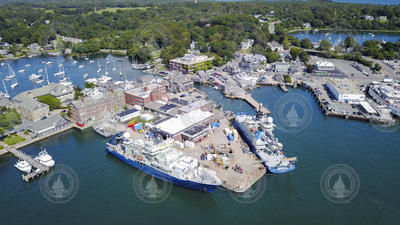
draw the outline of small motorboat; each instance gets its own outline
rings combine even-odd
[[[19,73],[24,73],[26,71],[23,69],[18,70]]]
[[[73,64],[77,64],[78,63],[75,59],[73,62]]]
[[[39,69],[38,72],[38,73],[42,73],[43,71],[43,69]]]
[[[78,68],[80,68],[80,69],[84,67],[84,65],[79,65]]]
[[[29,76],[30,81],[31,80],[35,80],[40,78],[41,76],[42,75],[38,75],[33,73],[33,74]]]
[[[39,79],[41,80],[38,80],[34,81],[38,84],[44,83],[43,82],[43,80]]]
[[[88,76],[88,74],[86,72],[84,75],[83,73],[83,78],[87,78]]]
[[[14,88],[18,86],[18,82],[16,82],[10,85],[12,87],[10,88]]]
[[[32,168],[30,164],[27,162],[23,160],[21,160],[17,162],[14,166],[19,170],[22,172],[28,173],[30,172]]]
[[[29,67],[31,66],[31,64],[27,64],[24,66]]]
[[[39,152],[38,156],[34,158],[35,160],[44,165],[48,167],[53,167],[55,165],[55,161],[52,158],[47,152],[46,149],[43,149],[43,150]]]

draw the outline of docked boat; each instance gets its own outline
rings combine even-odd
[[[39,152],[38,156],[34,158],[35,160],[44,165],[48,167],[53,167],[55,165],[55,161],[52,158],[47,152],[46,149],[43,149],[43,150]]]
[[[107,144],[106,151],[111,154],[130,165],[135,167],[150,175],[167,182],[183,187],[195,190],[203,191],[212,193],[222,183],[217,176],[215,171],[211,170],[200,165],[197,159],[187,156],[172,147],[173,141],[172,139],[165,140],[154,138],[150,138],[146,140],[139,139],[131,140],[129,133],[119,133],[112,138]]]
[[[39,69],[38,72],[38,73],[42,73],[43,71],[43,69]]]
[[[83,78],[85,78],[85,80],[88,76],[88,74],[86,72],[84,75],[83,73]]]
[[[288,158],[283,151],[283,146],[274,135],[273,132],[275,126],[272,117],[268,117],[260,112],[257,112],[257,116],[252,116],[241,113],[237,113],[232,123],[244,140],[249,145],[250,149],[257,157],[268,171],[268,172],[276,174],[289,172],[294,170],[295,168],[296,157]]]
[[[94,131],[101,136],[107,138],[112,136],[116,134],[118,132],[113,129],[108,128],[104,127],[99,124],[97,124],[92,126]]]
[[[43,82],[43,80],[39,79],[41,80],[38,80],[34,81],[38,84],[44,83]]]
[[[93,63],[94,63],[94,60],[91,60],[88,62]]]
[[[24,66],[29,67],[31,66],[31,64],[27,64]]]
[[[45,63],[47,64],[45,65],[52,65],[54,63],[50,61],[49,61]]]
[[[16,82],[10,85],[12,89],[13,88],[14,88],[18,86],[19,84],[20,83]]]
[[[95,78],[88,78],[90,79],[86,79],[85,82],[90,83],[97,83],[97,79]]]
[[[33,73],[33,75],[32,73],[29,77],[30,80],[35,80],[41,78],[41,77],[40,73],[39,75]]]
[[[23,160],[18,161],[15,165],[14,163],[14,165],[16,168],[22,172],[29,173],[32,169],[31,165],[27,162]]]
[[[84,65],[79,65],[78,68],[80,68],[80,69],[84,67]]]
[[[25,69],[21,69],[17,71],[20,73],[24,73],[25,71]]]

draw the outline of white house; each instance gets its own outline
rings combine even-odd
[[[370,21],[374,20],[374,17],[369,15],[365,15],[365,20],[369,20]]]
[[[350,80],[346,79],[336,79],[332,78],[327,81],[327,86],[330,91],[339,102],[344,102],[348,103],[355,102],[361,102],[365,100],[365,96],[363,92],[360,91],[357,87],[355,83]]]
[[[140,112],[139,110],[132,108],[134,109],[127,110],[120,113],[116,115],[117,120],[121,122],[124,122],[136,117],[140,116]]]

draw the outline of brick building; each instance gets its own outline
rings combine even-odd
[[[125,94],[125,100],[126,104],[131,105],[137,105],[144,106],[151,102],[159,100],[165,100],[166,98],[166,86],[161,84],[155,83],[150,83],[150,84],[130,90],[124,92]]]

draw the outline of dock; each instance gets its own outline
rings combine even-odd
[[[9,149],[8,151],[16,157],[27,162],[34,168],[33,172],[30,173],[26,175],[22,175],[22,179],[27,182],[28,182],[35,177],[40,175],[49,171],[50,168],[42,164],[35,160],[30,156],[24,153],[23,152],[13,148],[14,149]]]
[[[233,98],[240,99],[244,100],[254,108],[257,110],[261,110],[260,111],[265,114],[270,114],[270,111],[254,99],[251,95],[242,94],[240,95],[231,96],[225,95],[228,97]]]
[[[280,84],[279,86],[283,92],[288,92],[288,89],[285,84]]]

